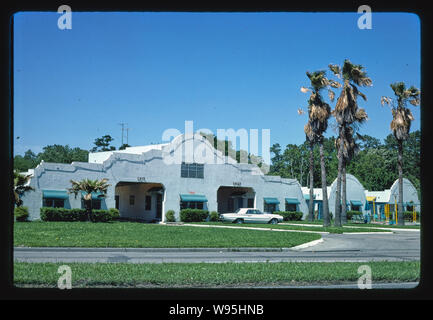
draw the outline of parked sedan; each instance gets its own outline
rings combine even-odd
[[[264,213],[257,209],[251,208],[238,208],[234,213],[230,213],[220,214],[220,220],[225,222],[242,223],[267,223],[276,224],[283,221],[283,217],[281,215],[266,213]]]

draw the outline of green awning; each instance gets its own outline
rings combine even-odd
[[[96,200],[100,199],[105,196],[104,195],[102,192],[94,192],[90,193],[92,194],[92,200]],[[84,197],[87,193],[85,191],[81,191],[82,196]]]
[[[358,206],[362,206],[362,202],[358,200],[352,200],[350,201],[351,205]]]
[[[66,190],[42,190],[43,194],[43,198],[56,199],[68,199],[69,197],[69,196]]]
[[[205,195],[193,194],[180,194],[181,201],[186,202],[206,202],[208,201]]]
[[[303,194],[304,199],[306,200],[310,200],[310,195],[308,194]],[[315,194],[314,196],[313,194],[313,201],[316,197]]]
[[[278,204],[280,203],[278,199],[276,198],[269,197],[265,197],[263,198],[265,203],[268,204]]]
[[[300,204],[299,200],[296,198],[285,198],[286,203],[289,204]]]

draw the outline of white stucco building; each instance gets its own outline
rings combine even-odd
[[[94,207],[103,209],[118,207],[121,217],[149,221],[164,221],[167,210],[174,210],[177,221],[181,208],[200,208],[221,213],[233,211],[241,207],[255,207],[263,211],[301,211],[306,216],[308,210],[299,182],[294,179],[285,179],[278,176],[266,176],[255,164],[238,163],[233,159],[224,155],[212,146],[206,138],[199,134],[187,135],[179,135],[169,143],[128,148],[120,150],[106,152],[90,153],[88,162],[75,162],[67,164],[41,162],[33,171],[30,185],[36,190],[26,193],[23,197],[23,204],[29,208],[30,219],[34,220],[40,218],[40,208],[44,206],[53,206],[69,208],[83,208],[81,196],[76,197],[66,191],[71,185],[70,180],[93,179],[107,178],[110,185],[106,197],[98,200],[95,194]]]

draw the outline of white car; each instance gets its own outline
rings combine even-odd
[[[233,213],[227,213],[219,215],[220,220],[224,222],[243,223],[266,223],[277,224],[283,221],[283,217],[281,215],[266,213],[264,213],[257,209],[253,208],[239,208]]]

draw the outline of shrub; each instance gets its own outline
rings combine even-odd
[[[93,222],[105,222],[112,221],[112,216],[109,210],[92,210],[92,213],[91,218]]]
[[[213,210],[210,214],[210,221],[217,221],[219,220],[219,216],[218,212],[214,211]]]
[[[286,221],[301,221],[302,219],[303,214],[302,212],[294,211],[277,211],[273,213],[276,214],[283,216],[283,220]]]
[[[15,207],[14,210],[14,216],[16,217],[16,221],[18,221],[22,222],[27,221],[29,215],[28,210],[28,208],[23,206],[19,206],[21,207]]]
[[[412,222],[413,220],[413,212],[411,211],[407,211],[403,212],[404,216],[404,220]],[[419,213],[420,212],[416,211],[416,221],[419,222]]]
[[[347,220],[352,220],[353,216],[362,216],[362,212],[358,211],[357,211],[349,210],[351,211],[347,211],[346,214]]]
[[[108,210],[111,216],[111,220],[119,220],[120,218],[120,213],[118,209],[114,208],[111,208]]]
[[[87,221],[87,214],[85,209],[77,209],[79,208],[72,209],[58,208],[46,207],[42,207],[40,210],[41,221],[64,221],[68,222],[77,221]],[[92,221],[97,222],[106,222],[111,221],[118,218],[118,210],[113,208],[109,210],[92,210]]]
[[[175,213],[174,210],[168,210],[166,213],[166,218],[166,222],[174,222],[176,221],[175,217]]]
[[[205,221],[209,214],[210,213],[206,210],[198,209],[182,209],[180,212],[180,220],[184,222],[200,222]]]

